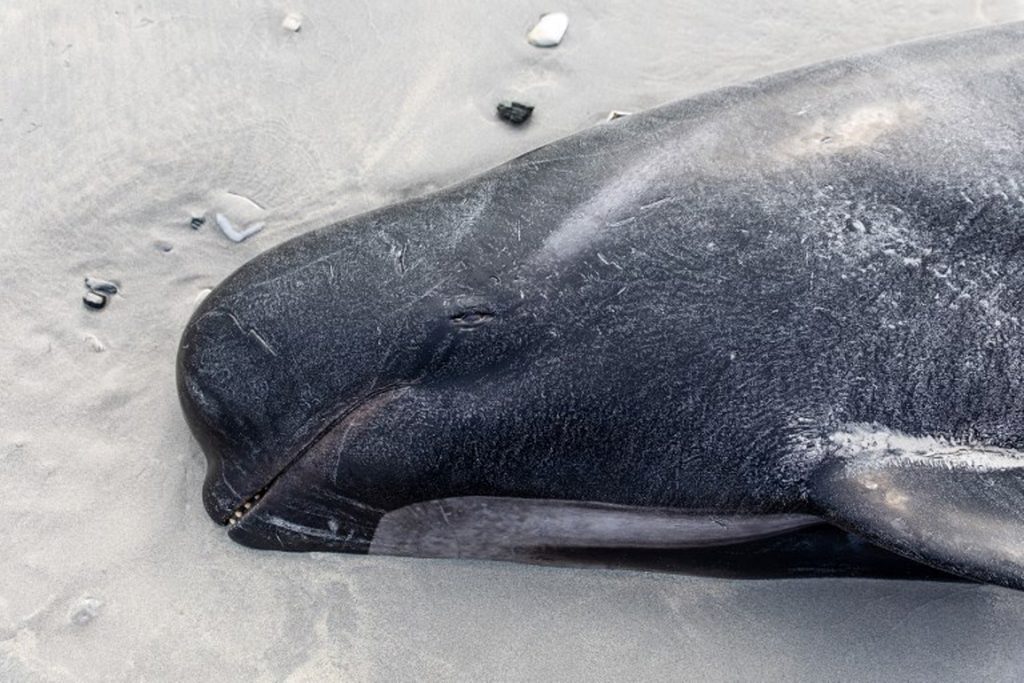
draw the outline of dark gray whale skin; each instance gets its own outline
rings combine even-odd
[[[908,558],[972,579],[1024,588],[1024,197],[1024,26],[1014,24],[891,48],[731,87],[601,125],[551,144],[451,188],[307,233],[255,258],[224,281],[197,309],[183,334],[178,359],[179,392],[188,424],[208,457],[205,508],[239,542],[262,548],[447,554],[374,537],[379,525],[400,510],[423,510],[389,526],[422,535],[414,520],[486,509],[495,545],[501,545],[503,513],[515,518],[518,500],[535,512],[515,533],[549,521],[531,501],[545,501],[572,518],[597,520],[582,543],[592,545],[620,513],[653,525],[691,515],[724,528],[754,517],[779,520],[775,532],[822,519]]]

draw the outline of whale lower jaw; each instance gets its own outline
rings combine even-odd
[[[405,384],[385,386],[368,392],[357,400],[350,402],[310,440],[293,448],[292,453],[284,458],[286,464],[278,471],[267,478],[259,489],[250,487],[251,493],[243,498],[234,500],[221,510],[209,511],[212,519],[223,526],[233,528],[251,514],[256,512],[273,491],[278,482],[303,469],[303,461],[312,452],[333,443],[343,446],[351,431],[358,431],[362,424],[394,400],[401,397],[410,388]],[[358,507],[365,507],[347,499],[341,499],[342,505],[354,504]],[[228,485],[223,487],[234,492],[238,488]]]
[[[406,506],[384,514],[377,526],[369,547],[370,554],[444,558],[466,558],[514,560],[528,558],[533,552],[547,548],[619,548],[623,549],[696,548],[736,544],[775,536],[823,523],[821,518],[806,514],[717,514],[706,511],[624,506],[592,502],[476,496],[426,501]]]

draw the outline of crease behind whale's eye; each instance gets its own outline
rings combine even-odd
[[[473,309],[458,312],[450,316],[450,320],[453,325],[460,328],[470,328],[478,326],[488,322],[494,318],[494,312],[484,309]]]

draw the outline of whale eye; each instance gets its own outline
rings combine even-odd
[[[459,312],[450,316],[450,320],[454,326],[461,328],[471,328],[479,326],[493,319],[494,315],[493,312],[483,309],[473,309]]]

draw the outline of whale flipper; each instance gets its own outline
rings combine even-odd
[[[609,548],[628,549],[704,548],[738,544],[770,538],[821,524],[821,518],[804,514],[747,515],[716,514],[660,508],[643,508],[587,502],[476,496],[427,501],[384,514],[375,531],[369,553],[431,557],[453,557],[528,560],[542,551]]]
[[[836,433],[828,440],[835,457],[825,459],[810,481],[811,497],[833,523],[901,555],[970,579],[1024,590],[1024,450],[958,444],[947,440],[908,436],[885,429],[865,426]]]

